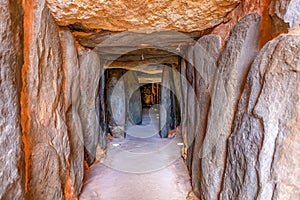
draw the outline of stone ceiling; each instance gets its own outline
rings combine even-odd
[[[143,73],[138,78],[148,82],[158,82],[162,71],[159,67],[162,63],[174,64],[178,62],[178,56],[185,49],[186,45],[191,45],[200,37],[212,28],[220,24],[229,20],[231,11],[239,4],[241,0],[68,0],[46,0],[51,11],[58,25],[63,26],[67,26],[71,31],[80,45],[86,47],[93,49],[98,53],[105,62],[105,68],[123,68],[129,70],[135,70]]]
[[[76,23],[81,23],[85,29],[100,29],[112,31],[123,31],[150,32],[168,30],[173,30],[185,32],[199,31],[213,27],[223,22],[228,20],[228,15],[238,4],[242,0],[71,0],[67,1],[63,0],[47,0],[49,7],[59,26],[65,26]]]

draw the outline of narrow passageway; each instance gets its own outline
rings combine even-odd
[[[300,200],[300,18],[300,0],[201,0],[145,0],[1,0],[0,9],[0,200],[159,200],[296,200]]]
[[[120,138],[115,138],[110,141],[107,151],[107,157],[100,163],[95,164],[87,171],[82,192],[79,200],[89,200],[93,199],[98,200],[184,200],[191,190],[190,179],[187,169],[181,156],[182,140],[180,135],[174,138],[160,138],[158,133],[159,129],[159,113],[158,109],[143,109],[143,123],[140,125],[126,125],[126,131],[127,135],[126,139]]]

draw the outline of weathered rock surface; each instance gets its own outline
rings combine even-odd
[[[174,96],[175,90],[174,83],[173,72],[172,68],[169,66],[165,66],[163,70],[162,77],[161,90],[160,99],[161,97],[160,104],[160,114],[159,125],[160,131],[159,133],[162,138],[164,138],[168,137],[169,131],[174,129],[176,125],[175,112],[175,94]]]
[[[180,70],[181,78],[180,76],[181,94],[180,106],[181,108],[181,133],[183,138],[184,146],[182,150],[182,156],[186,161],[187,157],[187,150],[188,146],[187,137],[188,137],[186,127],[187,127],[186,122],[187,124],[187,90],[188,86],[186,78],[186,67],[187,63],[186,59],[182,58],[181,59]]]
[[[175,128],[180,126],[181,122],[181,101],[181,93],[180,76],[180,67],[178,63],[173,63],[172,66],[173,77],[174,87],[173,93],[174,105],[174,110],[175,124]]]
[[[124,75],[124,70],[123,70],[114,69],[109,71],[110,75],[109,74],[109,78],[107,81],[107,116],[110,129],[114,137],[120,137],[124,136],[125,132],[126,115],[127,109],[126,105],[126,101],[125,86],[124,79],[120,78]]]
[[[77,54],[73,36],[70,32],[66,30],[62,30],[60,33],[60,38],[62,47],[64,79],[64,108],[66,115],[66,123],[70,146],[70,154],[68,159],[69,161],[70,169],[69,176],[71,180],[71,184],[70,186],[73,190],[75,196],[78,196],[81,190],[82,183],[83,179],[84,170],[83,166],[84,160],[84,143],[83,138],[82,127],[79,115],[79,108],[81,99],[80,86],[80,72]]]
[[[168,0],[164,1],[153,1],[149,0],[145,1],[140,0],[136,1],[120,0],[122,1],[105,1],[89,0],[61,1],[47,0],[49,6],[59,25],[64,26],[78,22],[83,24],[84,27],[93,29],[94,28],[114,31],[141,30],[161,30],[165,29],[185,31],[189,32],[195,30],[203,30],[217,25],[225,21],[229,12],[235,8],[240,1],[238,0],[211,0],[193,1],[189,0],[177,1]]]
[[[227,40],[230,33],[233,28],[238,22],[239,21],[247,15],[254,12],[258,13],[261,17],[260,38],[260,48],[261,48],[270,40],[278,35],[278,32],[274,26],[269,15],[270,5],[271,0],[243,0],[243,2],[238,5],[229,15],[229,20],[226,22],[221,24],[214,28],[214,29],[211,34],[216,34],[220,36],[222,39],[222,46],[225,46]]]
[[[107,104],[106,106],[105,91],[105,86],[106,82],[105,71],[103,62],[99,64],[101,64],[100,73],[101,74],[99,84],[99,90],[98,94],[97,105],[100,107],[96,107],[97,111],[96,110],[100,126],[99,144],[102,149],[104,149],[106,148],[107,140],[106,135],[108,130],[108,126],[106,114]]]
[[[228,146],[225,177],[223,185],[222,198],[225,199],[300,199],[300,184],[299,186],[300,174],[299,168],[300,144],[299,126],[300,102],[299,100],[300,88],[299,82],[300,78],[300,35],[282,35],[267,44],[262,50],[252,66],[248,76],[246,86],[239,104],[237,113],[235,118],[233,131],[228,141]]]
[[[197,84],[197,81],[199,81],[203,79],[204,86],[207,90],[211,92],[213,86],[214,78],[217,68],[217,62],[219,58],[221,51],[221,40],[220,36],[212,34],[201,37],[194,46],[194,66],[196,70],[196,77],[199,76],[199,78],[197,78],[196,83],[196,87],[198,85],[202,87],[202,84],[199,82]],[[196,96],[201,97],[198,92]],[[200,89],[199,91],[200,93],[204,90]]]
[[[83,133],[84,144],[85,154],[85,159],[90,166],[95,160],[96,149],[98,142],[100,131],[100,127],[99,120],[97,114],[96,107],[97,109],[96,100],[98,98],[99,86],[99,81],[101,76],[100,71],[101,73],[100,57],[93,51],[85,49],[81,49],[79,53],[80,71],[80,98],[79,115],[82,127]]]
[[[202,175],[201,186],[203,197],[203,199],[217,199],[219,193],[221,188],[221,184],[224,170],[226,151],[226,142],[231,132],[232,121],[234,117],[234,113],[249,69],[258,51],[260,17],[256,14],[250,14],[241,20],[233,29],[228,40],[226,47],[222,54],[218,63],[218,68],[214,83],[208,120],[206,134],[203,144],[202,159]]]
[[[191,168],[193,156],[193,149],[194,145],[195,131],[197,127],[196,111],[198,106],[197,100],[195,92],[195,85],[196,81],[195,79],[194,56],[194,51],[193,47],[190,47],[187,51],[187,56],[186,54],[187,61],[186,70],[187,92],[186,109],[187,115],[185,116],[186,118],[186,126],[187,144],[187,157],[186,161],[187,165],[191,175]]]
[[[208,35],[199,39],[193,48],[194,54],[195,80],[195,85],[196,105],[194,111],[196,115],[195,117],[197,121],[195,127],[196,127],[195,131],[193,151],[193,156],[191,160],[191,174],[193,190],[196,196],[200,197],[200,185],[202,173],[201,172],[201,156],[203,140],[205,136],[208,114],[210,106],[211,95],[211,91],[213,84],[214,77],[217,69],[217,62],[221,49],[221,38],[216,35]]]
[[[69,142],[64,111],[63,86],[63,74],[60,39],[57,26],[53,18],[44,1],[24,1],[24,14],[26,31],[25,36],[24,65],[22,71],[23,82],[22,99],[22,129],[25,140],[26,147],[27,181],[27,188],[28,192],[26,198],[31,199],[63,199],[64,195],[64,190],[68,167],[67,159],[70,153]]]
[[[127,119],[133,124],[141,124],[142,122],[142,102],[141,98],[140,85],[138,81],[138,79],[134,71],[129,71],[123,75],[122,78],[125,84],[126,104],[127,115]]]
[[[23,62],[23,48],[22,44],[23,36],[23,17],[22,2],[19,0],[17,1],[5,0],[0,2],[0,41],[1,45],[0,50],[0,129],[0,180],[0,199],[24,199],[25,179],[25,168],[21,129],[20,126],[20,106],[21,70]]]
[[[272,16],[274,25],[278,26],[275,28],[279,28],[286,27],[292,29],[298,25],[300,24],[300,0],[272,0],[270,8],[270,15]]]

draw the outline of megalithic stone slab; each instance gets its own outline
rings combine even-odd
[[[232,123],[237,105],[239,99],[251,64],[256,56],[258,51],[259,30],[260,24],[260,18],[258,14],[254,13],[246,16],[237,23],[231,32],[224,50],[218,62],[218,69],[215,77],[209,114],[205,139],[203,143],[202,159],[201,168],[202,166],[201,190],[204,199],[217,199],[220,191],[224,171],[226,152],[226,142],[231,132]]]
[[[194,53],[195,77],[195,86],[196,102],[195,106],[196,120],[195,141],[193,149],[193,154],[191,170],[192,178],[192,182],[193,190],[196,196],[200,197],[201,192],[200,185],[202,173],[201,170],[201,156],[203,140],[205,136],[209,109],[210,107],[211,93],[211,89],[213,85],[213,82],[217,68],[217,61],[219,57],[221,49],[221,38],[216,35],[208,35],[199,39],[195,45],[193,49]]]
[[[86,49],[82,49],[79,53],[80,57],[79,56],[80,66],[80,93],[81,97],[80,101],[79,114],[83,132],[84,145],[85,149],[85,158],[89,165],[90,165],[95,161],[96,149],[98,143],[98,139],[100,132],[100,126],[99,121],[96,110],[97,106],[96,105],[96,100],[98,96],[100,75],[101,69],[100,63],[100,59],[97,53]]]
[[[124,136],[125,132],[126,114],[127,110],[126,105],[125,85],[123,77],[122,79],[123,71],[114,71],[108,81],[107,88],[107,103],[108,119],[109,125],[113,135],[116,137],[120,137]]]
[[[70,154],[68,159],[70,167],[69,175],[71,182],[70,188],[72,187],[75,196],[78,196],[81,190],[84,172],[83,166],[84,160],[84,143],[83,138],[82,127],[79,115],[79,109],[81,97],[80,92],[80,74],[79,63],[77,53],[73,36],[70,31],[66,30],[62,30],[60,33],[60,37],[62,48],[64,75],[64,107],[66,115],[66,121],[67,129],[70,145]]]
[[[85,0],[66,1],[47,0],[49,7],[53,12],[53,14],[56,18],[57,22],[60,26],[65,26],[76,23],[81,24],[88,29],[100,29],[114,31],[125,31],[129,30],[133,31],[144,30],[166,30],[166,29],[186,32],[191,31],[198,31],[208,29],[217,25],[227,20],[229,12],[233,10],[241,1],[239,0],[225,0],[195,1],[189,0],[175,1],[169,0],[161,1],[129,2],[126,0],[121,0],[117,1],[111,0],[101,1],[95,0],[83,1]]]
[[[181,90],[180,77],[179,66],[180,65],[176,64],[174,69],[173,71],[174,89],[173,95],[174,99],[175,111],[174,110],[175,114],[176,121],[175,127],[176,127],[180,126],[181,122],[181,108],[182,110],[181,103],[182,105],[181,101],[182,97],[181,96]]]
[[[196,126],[196,109],[197,103],[195,91],[195,77],[194,56],[194,52],[193,47],[190,47],[187,52],[187,63],[186,68],[187,88],[187,114],[186,116],[187,120],[186,124],[187,128],[186,127],[187,133],[186,131],[187,137],[187,158],[186,160],[187,166],[190,172],[190,175],[192,175],[191,167],[192,163],[193,155],[194,141]]]
[[[273,25],[276,27],[273,27],[279,29],[288,28],[292,29],[295,27],[300,24],[300,1],[298,0],[273,0],[271,1],[270,10],[270,15],[272,18]],[[283,30],[281,31],[285,31],[287,30]]]
[[[27,154],[26,160],[27,164],[27,199],[43,199],[47,200],[64,198],[64,191],[68,168],[67,160],[70,152],[69,141],[64,110],[63,87],[63,79],[62,54],[58,28],[44,0],[35,1],[37,0],[29,1],[25,0],[23,3],[25,15],[24,16],[25,20],[26,34],[24,38],[24,64],[22,72],[23,80],[22,103],[22,126],[24,138],[26,138]]]
[[[127,111],[127,118],[131,123],[136,124],[141,124],[142,122],[142,103],[141,96],[140,87],[137,76],[136,75],[134,71],[128,71],[121,77],[124,81],[125,85],[126,103]]]
[[[162,138],[167,138],[170,130],[174,129],[175,127],[175,123],[174,102],[174,91],[175,93],[172,68],[168,66],[165,66],[163,70],[162,77],[161,90],[160,115],[159,125],[160,129],[160,133],[159,133]]]
[[[99,89],[98,100],[99,108],[96,108],[99,110],[98,117],[99,117],[100,131],[99,143],[102,148],[105,149],[106,147],[107,141],[106,136],[108,129],[107,131],[107,126],[106,109],[107,109],[105,97],[105,87],[106,83],[105,70],[102,63],[100,63],[101,65],[101,70],[100,74],[101,74],[99,85]]]
[[[184,145],[183,151],[182,154],[183,158],[186,159],[187,151],[187,133],[186,129],[187,117],[187,90],[188,86],[186,78],[186,67],[187,63],[186,59],[182,58],[181,57],[180,72],[181,76],[180,74],[181,96],[181,131],[183,139]]]
[[[20,101],[21,79],[21,70],[23,62],[23,23],[23,16],[22,1],[5,0],[0,3],[0,72],[0,148],[0,175],[0,199],[24,199],[25,187],[25,168],[23,147],[20,123]]]
[[[223,184],[223,189],[221,195],[222,199],[298,199],[300,196],[300,173],[299,169],[300,163],[300,141],[299,126],[300,122],[299,118],[300,114],[300,100],[299,96],[300,92],[300,35],[282,35],[266,44],[253,64],[249,73],[246,86],[239,104],[237,113],[234,122],[233,131],[228,141],[228,145],[225,178]]]

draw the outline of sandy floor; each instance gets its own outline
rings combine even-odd
[[[86,175],[80,200],[185,200],[189,192],[191,191],[190,180],[185,164],[180,156],[181,142],[181,138],[167,139],[160,139],[158,135],[158,119],[156,113],[146,114],[143,119],[143,124],[139,126],[128,126],[126,131],[127,135],[127,139],[113,139],[110,143],[107,150],[107,157],[102,163],[98,163],[92,166],[88,171]]]

